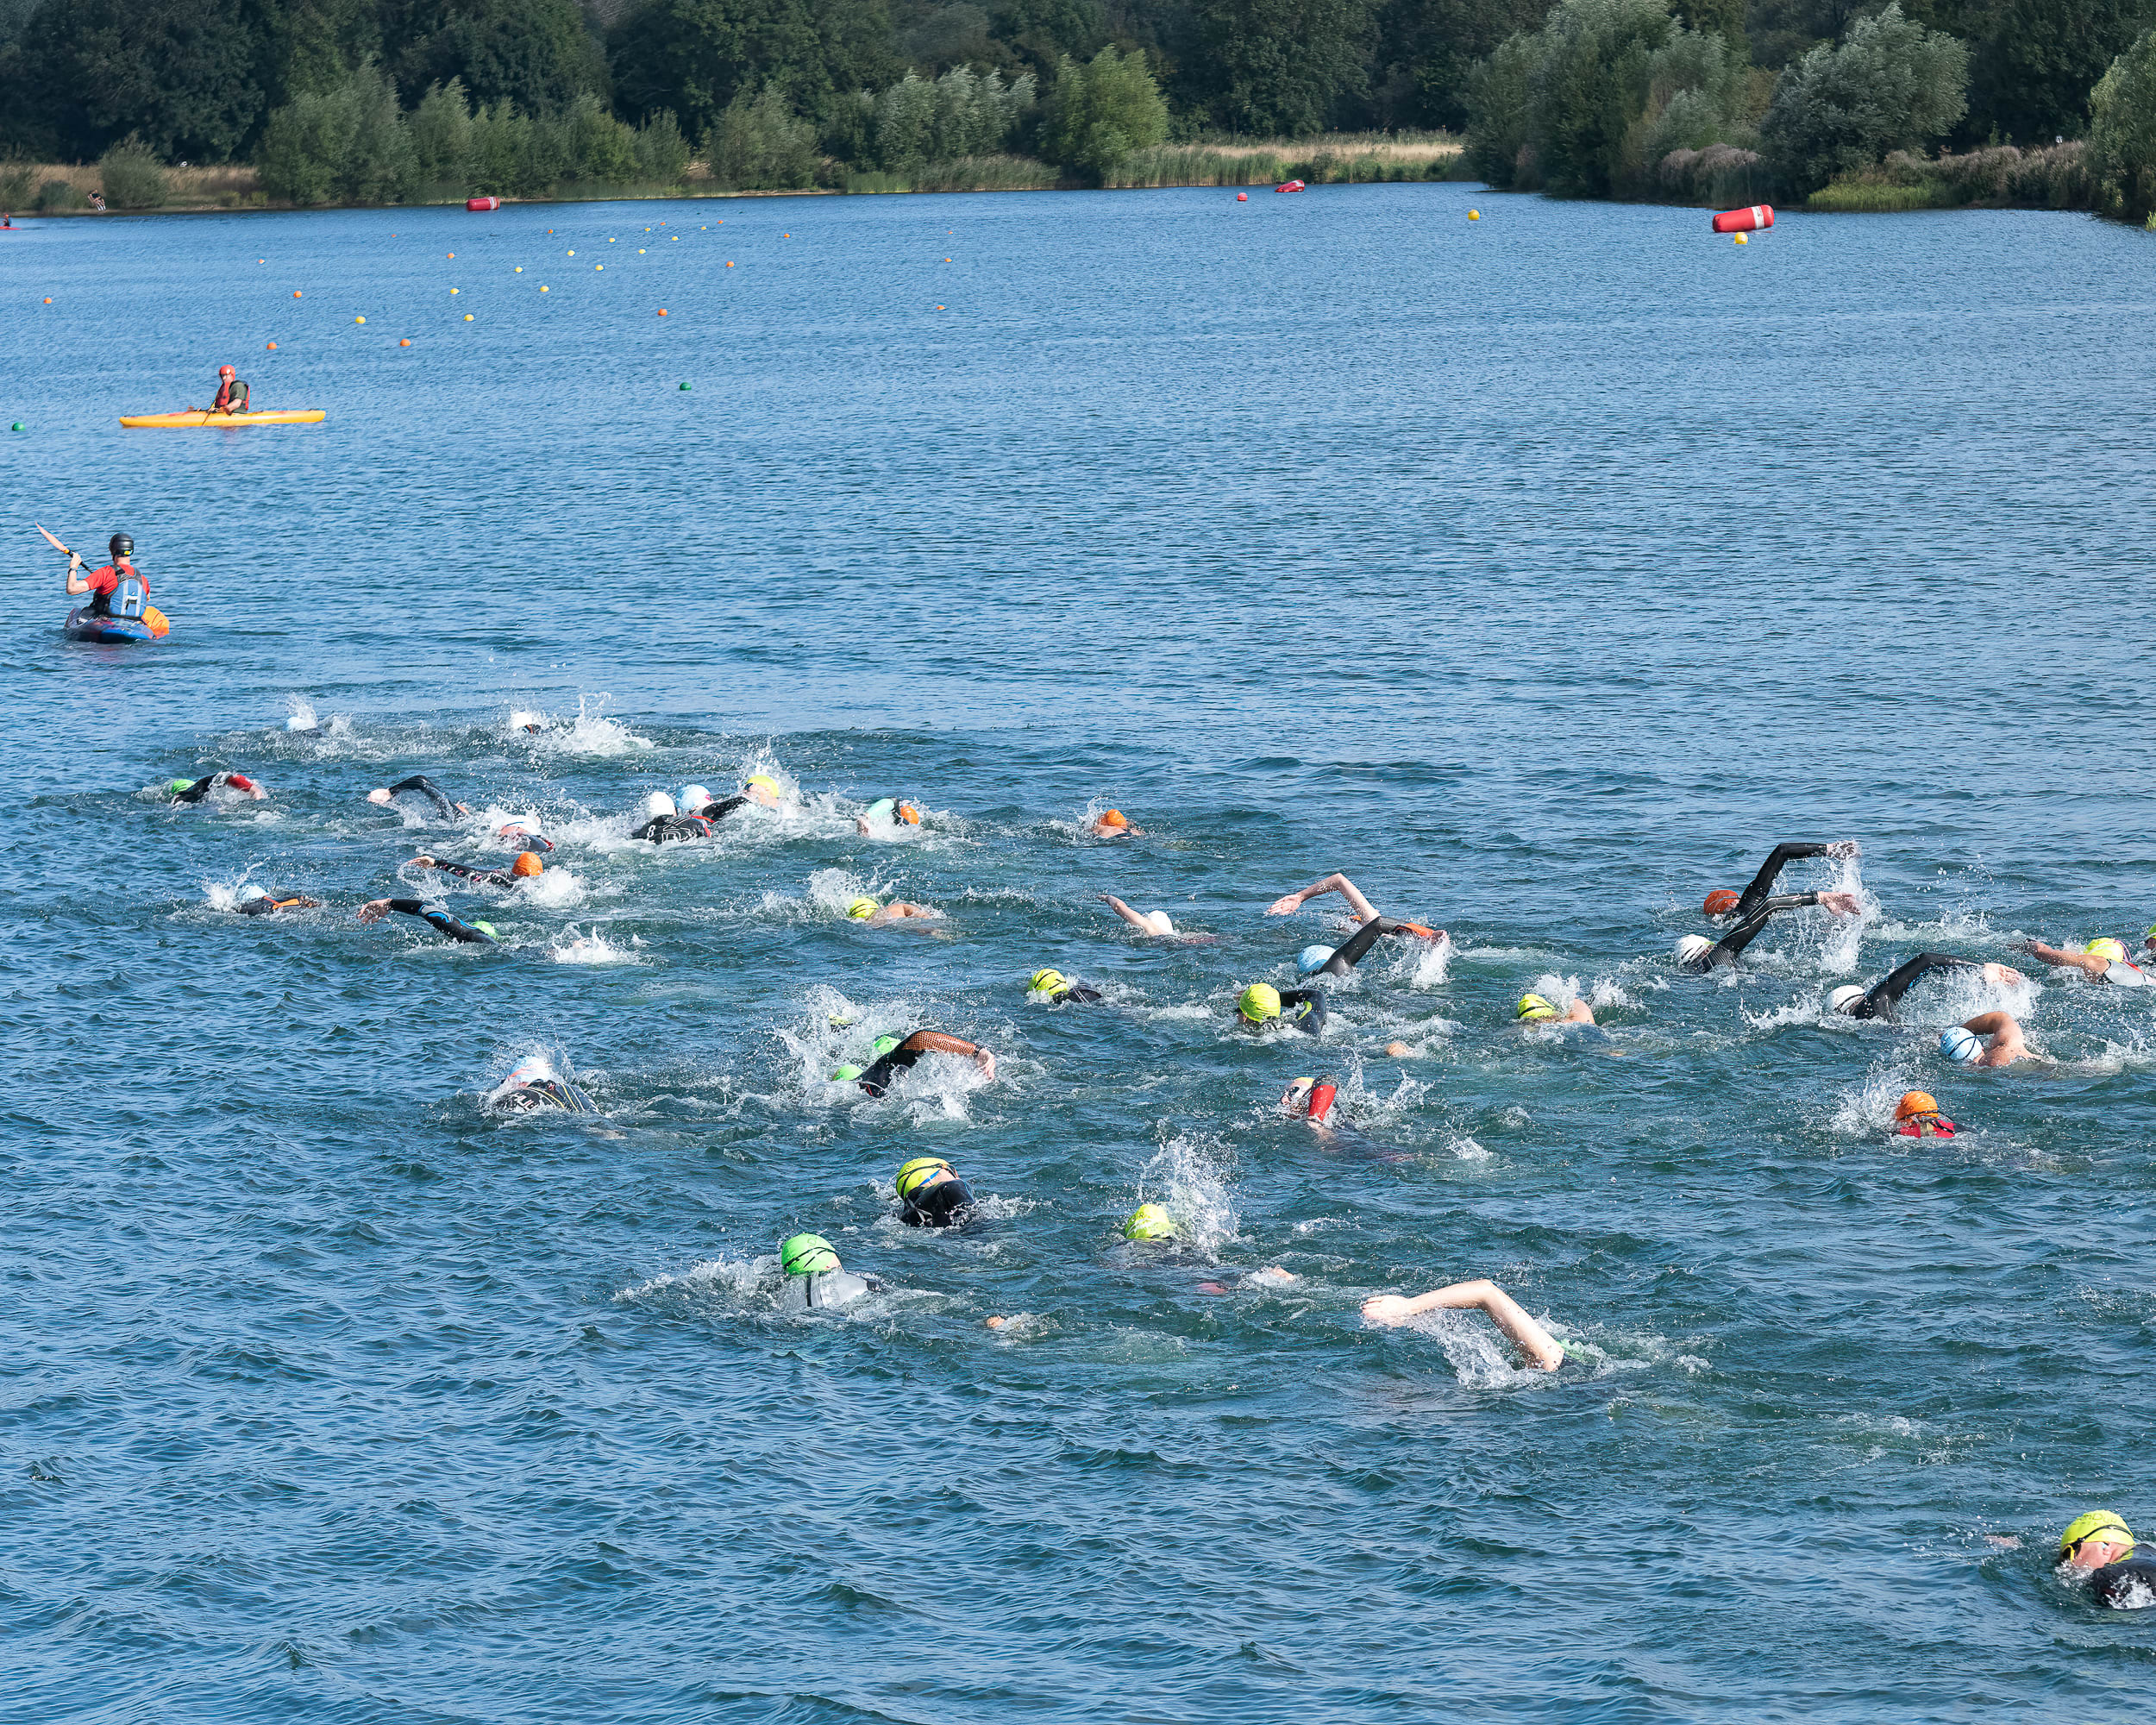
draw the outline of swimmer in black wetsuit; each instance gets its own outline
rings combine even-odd
[[[1675,953],[1678,963],[1688,969],[1702,972],[1733,966],[1742,951],[1763,932],[1773,916],[1785,910],[1820,905],[1838,916],[1855,916],[1860,908],[1854,894],[1816,891],[1763,899],[1729,933],[1713,943],[1700,936],[1685,936],[1678,941]]]
[[[1979,963],[1944,954],[1927,952],[1905,962],[1868,990],[1852,984],[1833,989],[1829,1002],[1834,1012],[1859,1019],[1876,1019],[1891,1023],[1899,1022],[1896,1008],[1899,1000],[1921,975],[1933,969],[1979,969],[1986,982],[2000,984],[2018,983],[2025,980],[2018,971],[1998,963]]]
[[[445,820],[469,816],[470,811],[465,805],[454,801],[423,775],[414,775],[390,787],[375,789],[368,794],[368,801],[379,806],[389,806],[396,796],[407,794],[420,795],[427,799],[439,816]]]
[[[577,1086],[556,1076],[544,1057],[534,1057],[519,1063],[486,1101],[484,1107],[491,1112],[527,1113],[554,1110],[574,1113],[593,1113],[597,1111],[588,1097]]]
[[[553,842],[544,836],[540,822],[535,815],[511,820],[497,828],[496,839],[508,849],[536,854],[550,854],[555,848]]]
[[[800,1311],[842,1306],[881,1289],[882,1282],[874,1276],[860,1276],[845,1270],[830,1243],[819,1235],[804,1233],[791,1237],[781,1244],[782,1300],[788,1310]]]
[[[932,1052],[949,1053],[971,1058],[987,1080],[994,1079],[996,1068],[993,1053],[967,1041],[937,1031],[924,1029],[913,1032],[876,1061],[856,1080],[862,1090],[874,1098],[885,1096],[898,1071],[911,1069],[924,1055]]]
[[[412,858],[409,866],[436,870],[475,885],[507,888],[517,886],[521,881],[538,877],[543,873],[544,866],[537,855],[528,851],[519,855],[509,869],[486,870],[454,863],[442,862],[423,854]]]
[[[1362,924],[1384,919],[1388,925],[1379,932],[1431,940],[1445,940],[1447,932],[1417,922],[1382,919],[1376,907],[1344,874],[1335,872],[1304,888],[1277,900],[1265,911],[1268,916],[1290,915],[1310,900],[1332,893],[1339,894]]]
[[[2124,1520],[2110,1511],[2091,1511],[2076,1519],[2064,1532],[2058,1548],[2057,1568],[2062,1576],[2082,1580],[2086,1590],[2097,1603],[2117,1609],[2145,1605],[2156,1590],[2156,1558],[2138,1555],[2139,1546]]]
[[[963,1226],[975,1202],[968,1187],[943,1158],[915,1157],[902,1165],[896,1175],[895,1188],[902,1206],[900,1220],[908,1226],[935,1227]]]
[[[1099,990],[1070,982],[1059,971],[1048,967],[1034,972],[1026,985],[1029,994],[1041,994],[1050,1004],[1084,1003],[1100,1003],[1105,998]]]
[[[1259,1029],[1278,1021],[1314,1037],[1323,1032],[1328,1012],[1323,991],[1316,988],[1282,991],[1263,983],[1252,983],[1241,993],[1237,1006],[1238,1024],[1244,1028]]]
[[[257,800],[266,800],[268,794],[264,786],[243,775],[231,772],[221,772],[191,781],[172,780],[166,787],[171,800],[176,804],[200,804],[215,791],[228,790]]]
[[[497,944],[498,936],[491,923],[481,921],[467,924],[442,910],[429,907],[417,899],[385,898],[370,901],[359,908],[358,919],[364,924],[376,922],[391,912],[418,917],[453,940],[468,944]]]
[[[1320,974],[1344,976],[1357,964],[1380,937],[1403,932],[1403,925],[1390,919],[1376,915],[1363,924],[1344,944],[1334,950],[1318,945],[1305,948],[1297,961],[1298,970],[1302,975]]]
[[[1394,1327],[1432,1309],[1481,1309],[1488,1314],[1503,1333],[1519,1347],[1532,1366],[1554,1372],[1565,1363],[1564,1346],[1495,1283],[1484,1279],[1451,1285],[1411,1298],[1388,1295],[1376,1296],[1364,1302],[1361,1313],[1368,1323]]]
[[[644,805],[645,822],[629,835],[633,838],[658,844],[711,837],[712,830],[709,819],[699,815],[680,814],[671,797],[663,792],[655,792],[647,798]]]
[[[1740,922],[1748,918],[1770,895],[1783,868],[1790,860],[1822,856],[1843,861],[1861,855],[1855,841],[1839,841],[1829,844],[1786,843],[1777,846],[1742,894],[1723,888],[1708,894],[1703,906],[1704,914],[1718,919],[1729,916]]]
[[[321,907],[321,901],[300,895],[278,900],[260,886],[252,885],[243,889],[234,908],[236,913],[247,916],[268,915],[288,910]]]

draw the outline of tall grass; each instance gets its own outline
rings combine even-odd
[[[1959,207],[2082,209],[2096,208],[2098,190],[2085,162],[2085,147],[2078,141],[2025,151],[2011,146],[1997,146],[1931,159],[1904,151],[1894,152],[1875,168],[1837,178],[1810,198],[1807,208],[1827,212],[1883,212]]]

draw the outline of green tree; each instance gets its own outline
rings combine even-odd
[[[453,182],[463,179],[472,142],[472,117],[462,81],[454,77],[445,84],[431,84],[408,121],[418,178],[423,182]]]
[[[168,198],[168,180],[163,166],[155,155],[133,139],[110,148],[98,162],[101,188],[110,207],[125,210],[146,210],[161,207]]]
[[[301,204],[395,203],[411,195],[417,184],[417,163],[394,88],[379,71],[369,63],[327,91],[304,93],[271,115],[257,157],[262,185],[272,197]]]
[[[2087,127],[2091,87],[2156,16],[2151,0],[1999,0],[1971,53],[1969,130],[1979,137],[1995,135],[2025,143],[2049,143],[2055,135],[2079,136]]]
[[[1032,69],[1038,78],[1052,78],[1062,58],[1087,59],[1106,42],[1110,32],[1100,0],[1004,0],[990,10],[990,32],[1021,64]]]
[[[862,88],[879,88],[898,80],[906,68],[889,50],[889,16],[883,0],[653,0],[617,25],[612,38],[617,109],[631,116],[672,110],[692,135],[707,135],[740,90],[774,87],[799,110],[824,114]]]
[[[637,177],[642,180],[665,185],[677,185],[684,179],[692,154],[689,143],[671,111],[662,110],[646,121],[636,132],[635,143]]]
[[[1965,112],[1969,59],[1965,44],[1906,19],[1897,3],[1890,3],[1883,13],[1854,24],[1841,47],[1818,47],[1782,72],[1760,130],[1762,151],[1778,176],[1801,198],[1838,174],[1871,166],[1894,149],[1922,149],[1950,131]]]
[[[1541,181],[1552,192],[1567,197],[1608,198],[1627,169],[1626,142],[1634,123],[1647,106],[1654,55],[1668,42],[1674,28],[1664,0],[1563,0],[1551,12],[1542,34],[1543,51],[1529,82],[1529,139]]]
[[[1344,104],[1363,96],[1375,18],[1369,0],[1197,0],[1196,9],[1204,60],[1187,72],[1186,85],[1213,124],[1262,136],[1307,136],[1322,131],[1333,122]]]
[[[2110,213],[2139,223],[2156,216],[2156,31],[2143,34],[2109,67],[2091,93],[2088,165]]]
[[[1467,151],[1469,164],[1480,177],[1498,189],[1530,189],[1538,183],[1528,153],[1531,83],[1545,46],[1540,32],[1520,32],[1506,39],[1489,58],[1475,65],[1469,78],[1465,104],[1468,128]]]
[[[817,159],[814,129],[798,116],[776,88],[767,87],[758,93],[741,89],[723,112],[704,147],[707,167],[718,184],[736,190],[799,190],[812,185]]]
[[[1112,47],[1104,47],[1087,63],[1065,59],[1060,65],[1039,141],[1044,159],[1072,172],[1101,181],[1131,154],[1161,144],[1167,134],[1167,106],[1141,54],[1119,55]]]
[[[605,52],[575,0],[420,0],[399,23],[404,44],[394,65],[404,94],[416,101],[429,84],[461,77],[473,102],[488,106],[508,102],[529,116],[565,110],[581,93],[611,94]]]
[[[1390,125],[1463,129],[1469,123],[1468,96],[1473,69],[1512,34],[1537,30],[1547,10],[1546,0],[1392,0],[1378,22],[1380,83],[1376,104],[1379,121]]]

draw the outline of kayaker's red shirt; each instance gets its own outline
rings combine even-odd
[[[122,580],[129,579],[139,581],[147,595],[151,584],[131,564],[119,563],[103,567],[86,575],[87,589],[94,595],[110,594],[115,591]]]

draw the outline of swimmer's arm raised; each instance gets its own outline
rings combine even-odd
[[[2109,969],[2110,962],[2096,955],[2072,952],[2053,947],[2032,938],[2022,943],[2021,950],[2045,963],[2059,967],[2079,969],[2093,979],[2103,979]]]
[[[1266,915],[1290,915],[1313,898],[1336,892],[1344,898],[1359,920],[1367,922],[1378,915],[1376,909],[1344,874],[1335,872],[1298,892],[1283,896],[1269,906]]]
[[[1555,1371],[1564,1363],[1563,1348],[1533,1318],[1495,1283],[1482,1278],[1443,1288],[1410,1298],[1382,1295],[1365,1302],[1362,1310],[1366,1321],[1395,1326],[1432,1309],[1479,1309],[1485,1312],[1538,1369]]]

